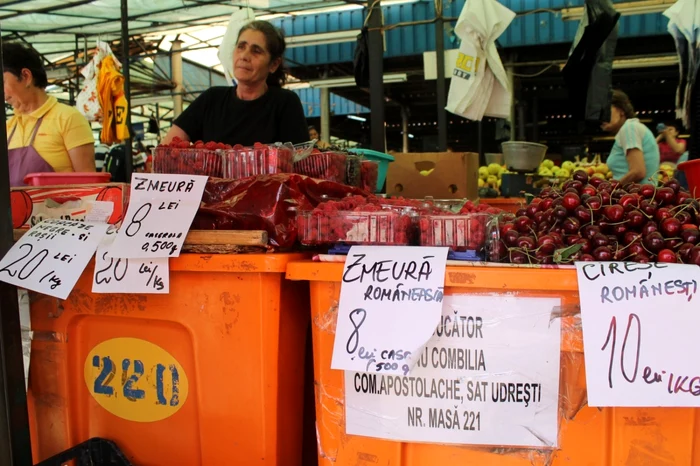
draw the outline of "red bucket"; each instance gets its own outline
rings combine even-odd
[[[692,160],[681,163],[677,166],[677,169],[683,171],[686,176],[687,181],[689,190],[693,197],[700,197],[700,159],[695,159],[697,160]]]

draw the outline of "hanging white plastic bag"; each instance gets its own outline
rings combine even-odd
[[[255,19],[255,12],[250,8],[241,8],[231,15],[227,28],[218,51],[218,58],[223,68],[227,83],[232,87],[234,78],[233,65],[233,56],[237,41],[239,32],[242,27]]]
[[[473,35],[467,33],[462,39],[454,68],[452,74],[446,109],[451,112],[462,116],[473,103],[481,90],[481,85],[484,75],[483,71],[485,67],[484,55],[479,53],[479,47],[476,46]]]

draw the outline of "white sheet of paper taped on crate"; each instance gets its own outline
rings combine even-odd
[[[56,219],[48,219],[31,228],[10,250],[0,262],[0,280],[14,285],[61,299],[66,299],[89,262],[108,228],[108,224]]]
[[[346,430],[348,434],[411,442],[418,442],[556,448],[558,443],[560,352],[560,318],[552,318],[553,309],[560,305],[560,298],[526,298],[498,295],[451,295],[445,297],[440,324],[420,354],[414,356],[417,363],[407,376],[377,373],[345,372],[345,404]]]
[[[178,257],[195,215],[199,207],[208,176],[134,173],[132,177],[129,206],[118,234],[109,252],[109,256],[115,258],[143,258]]]
[[[108,252],[116,236],[116,231],[106,234],[96,252],[92,289],[93,293],[126,293],[149,294],[169,294],[169,258],[123,259],[116,259],[108,256]]]
[[[700,371],[696,362],[697,346],[697,330],[700,326],[700,299],[697,295],[700,281],[700,268],[695,265],[656,263],[596,262],[576,263],[578,280],[582,321],[588,405],[598,407],[700,407]]]
[[[407,374],[415,362],[415,356],[429,339],[439,322],[441,316],[446,263],[448,249],[432,247],[400,247],[354,246],[349,251],[343,273],[333,354],[331,367],[335,369],[396,374]]]

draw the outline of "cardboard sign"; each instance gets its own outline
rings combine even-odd
[[[130,204],[118,234],[107,256],[115,258],[143,258],[178,257],[201,200],[208,177],[192,175],[136,174],[132,175]]]
[[[598,407],[700,407],[700,367],[695,359],[697,351],[696,334],[700,326],[699,298],[696,297],[700,280],[700,268],[694,265],[655,263],[648,264],[616,262],[583,262],[577,264],[585,356],[588,405]]]
[[[442,306],[447,248],[413,247],[367,247],[357,246],[351,248],[348,254],[343,275],[332,363],[332,368],[337,369],[394,374],[407,374],[415,361],[414,357],[428,340],[439,322]]]
[[[107,230],[109,225],[79,221],[50,219],[44,221],[30,229],[10,250],[0,262],[0,280],[14,285],[61,299],[66,299],[90,260]]]
[[[407,376],[345,372],[346,433],[401,441],[516,446],[555,448],[558,440],[558,404],[560,361],[560,319],[552,319],[552,309],[560,304],[559,298],[526,298],[510,296],[453,295],[445,297],[440,324],[420,354],[414,355],[417,363]]]

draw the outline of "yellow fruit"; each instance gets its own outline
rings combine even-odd
[[[607,178],[608,180],[613,178],[613,174],[612,171],[608,171],[605,176],[606,176],[606,180]]]
[[[590,177],[597,178],[604,180],[606,179],[605,175],[604,175],[601,173],[595,173],[591,175],[592,176]]]
[[[609,168],[608,168],[607,164],[600,164],[595,167],[596,172],[606,174],[609,172]]]
[[[481,166],[478,171],[480,179],[486,180],[489,174],[489,169],[485,166]]]
[[[585,170],[589,176],[593,176],[596,172],[594,167],[587,167]]]
[[[488,165],[488,171],[490,175],[497,175],[502,171],[502,167],[498,164],[497,163],[493,163]]]
[[[561,168],[568,171],[570,173],[572,170],[576,169],[575,168],[574,164],[570,161],[565,161],[564,163],[563,161]]]
[[[570,170],[564,167],[559,171],[558,177],[563,178],[568,178],[572,175],[571,174]]]
[[[545,159],[542,163],[543,166],[551,170],[554,166],[554,162],[553,161],[549,159]]]
[[[429,176],[434,170],[434,168],[429,170],[424,170],[420,171],[420,174],[423,176]]]
[[[563,169],[557,166],[553,166],[555,167],[551,168],[551,172],[552,172],[554,176],[558,176],[558,173]]]
[[[547,168],[542,168],[538,173],[540,176],[549,177],[553,176],[553,174],[551,170]]]
[[[481,188],[485,186],[485,182],[482,178],[478,178],[478,187]]]
[[[498,180],[497,176],[493,175],[490,175],[487,179],[487,184],[494,186],[497,184]]]

